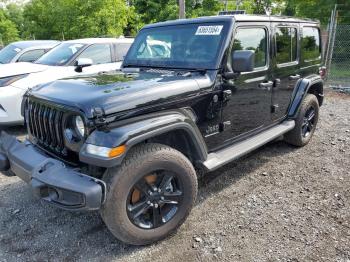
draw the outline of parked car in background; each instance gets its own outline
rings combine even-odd
[[[0,47],[0,64],[4,64],[20,62],[33,62],[35,61],[47,52],[56,46],[60,43],[59,41],[47,40],[35,40],[31,41],[21,41],[12,43],[8,45],[2,49]]]
[[[45,54],[34,63],[20,63],[4,65],[0,65],[0,125],[12,125],[24,122],[20,112],[22,97],[27,90],[39,84],[43,84],[49,82],[62,78],[75,76],[76,75],[96,73],[106,71],[119,70],[121,66],[122,61],[133,41],[131,38],[98,38],[94,39],[82,39],[63,42]]]

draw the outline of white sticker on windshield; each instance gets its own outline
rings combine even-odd
[[[16,48],[13,50],[17,53],[21,51],[21,49],[20,48]]]
[[[197,30],[195,35],[220,35],[223,28],[223,25],[218,25],[216,26],[199,26]]]

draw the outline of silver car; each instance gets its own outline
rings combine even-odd
[[[0,54],[0,64],[5,64],[19,62],[33,62],[35,61],[48,51],[59,44],[59,41],[45,40],[35,40],[31,41],[21,41],[12,43],[1,49]]]

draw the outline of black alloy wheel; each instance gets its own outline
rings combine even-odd
[[[284,136],[285,141],[292,145],[300,147],[307,145],[310,141],[316,129],[319,117],[319,103],[317,97],[313,94],[307,94],[301,104],[298,112],[294,120],[295,122],[295,127],[290,131],[286,134]]]
[[[309,136],[312,132],[315,126],[315,120],[316,112],[313,106],[309,106],[311,107],[306,111],[303,122],[301,132],[302,130],[302,136],[305,138]]]
[[[143,229],[155,229],[169,222],[176,214],[183,201],[183,194],[181,182],[177,177],[176,174],[168,171],[160,171],[153,174],[144,176],[134,185],[130,191],[127,203],[127,210],[128,216],[132,223]]]
[[[107,193],[106,200],[100,211],[103,220],[112,234],[120,240],[126,243],[136,245],[145,245],[153,243],[163,239],[170,235],[180,227],[188,216],[195,202],[198,189],[197,176],[196,172],[192,164],[187,157],[175,149],[165,145],[153,143],[144,143],[136,146],[130,149],[121,165],[108,169],[103,178],[107,185]]]

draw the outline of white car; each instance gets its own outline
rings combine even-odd
[[[59,41],[47,40],[33,40],[31,41],[20,41],[12,43],[3,48],[0,52],[0,64],[4,64],[20,62],[33,62],[35,61],[47,52],[56,46],[60,43]]]
[[[23,96],[28,89],[40,84],[51,82],[62,78],[85,74],[92,74],[105,71],[119,70],[123,60],[134,39],[128,38],[97,38],[95,39],[86,39],[74,40],[63,42],[38,59],[35,63],[20,63],[0,65],[0,125],[14,125],[23,123],[23,118],[21,114],[21,104]]]

